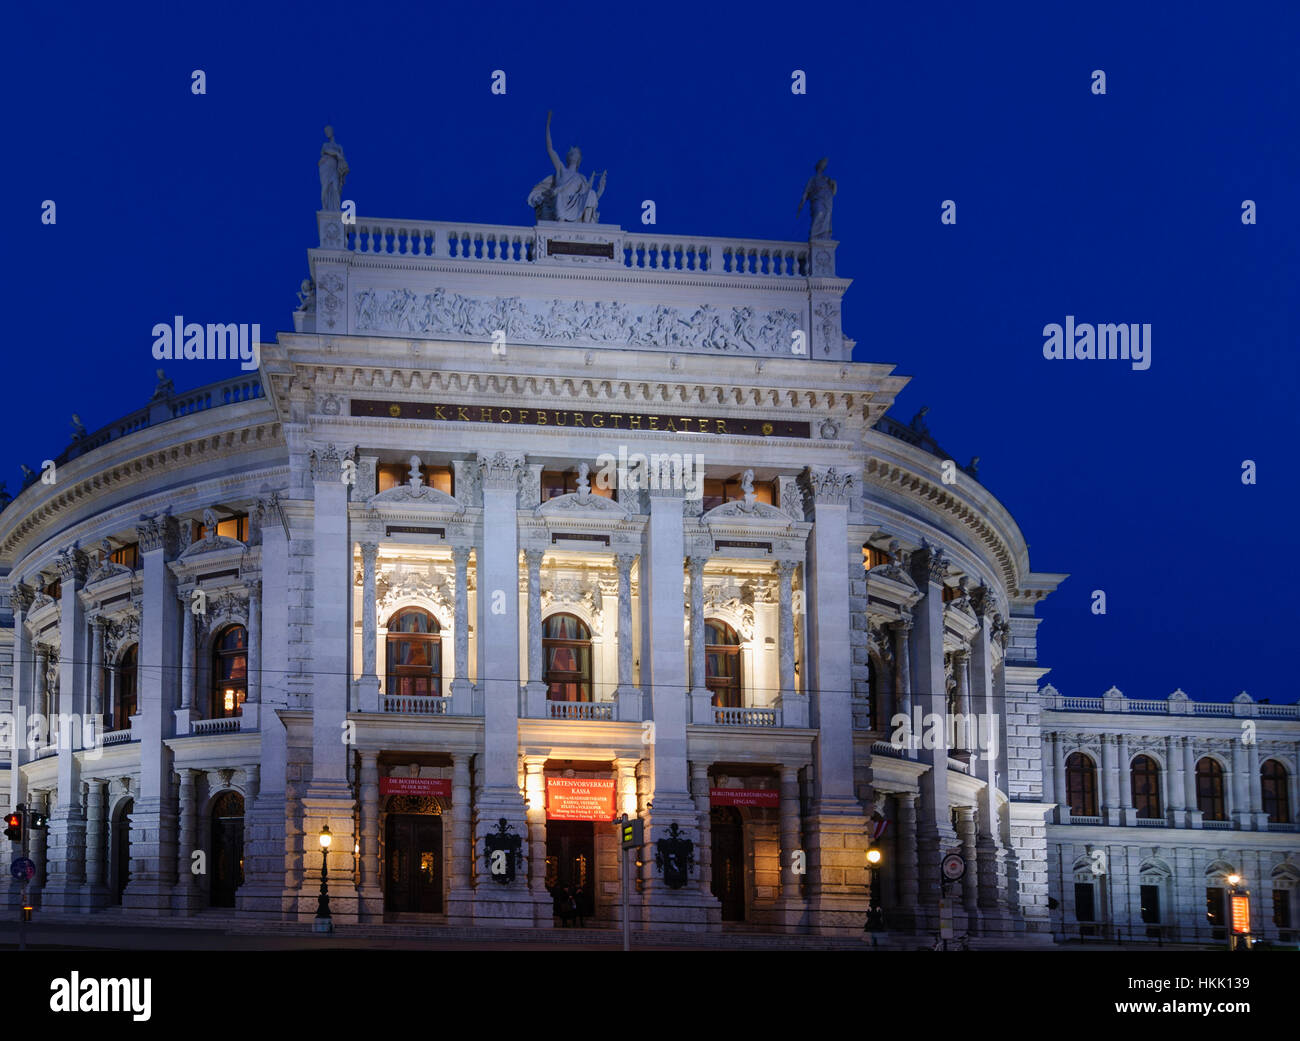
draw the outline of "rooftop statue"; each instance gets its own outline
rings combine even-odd
[[[533,188],[528,197],[528,205],[534,208],[537,219],[567,222],[595,222],[598,218],[595,207],[605,188],[607,171],[601,175],[599,189],[578,170],[583,155],[577,146],[569,148],[563,165],[553,146],[550,128],[553,113],[548,111],[546,133],[546,147],[556,173],[543,179]]]
[[[827,239],[831,237],[831,224],[832,202],[837,189],[836,182],[824,174],[829,159],[823,158],[817,162],[815,172],[806,185],[795,216],[800,215],[805,201],[809,203],[811,217],[810,240]]]
[[[341,207],[341,191],[349,170],[342,148],[335,140],[332,126],[327,126],[323,129],[327,139],[321,149],[321,156],[318,163],[321,185],[321,210],[326,211],[339,211]]]

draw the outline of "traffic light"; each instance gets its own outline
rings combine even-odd
[[[15,842],[21,842],[23,837],[23,814],[19,812],[11,812],[5,816],[6,829],[5,836]]]
[[[33,829],[42,829],[48,827],[48,816],[42,813],[32,812],[29,815],[29,827]]]

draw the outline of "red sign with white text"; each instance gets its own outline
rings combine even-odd
[[[547,819],[611,822],[614,818],[615,784],[614,779],[584,778],[565,778],[547,777],[546,785]]]
[[[452,785],[451,779],[396,777],[380,777],[380,796],[393,795],[432,796],[450,797]]]
[[[732,806],[775,807],[779,806],[779,792],[771,789],[710,788],[710,805],[715,806]]]

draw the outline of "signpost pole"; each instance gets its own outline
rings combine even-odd
[[[26,949],[26,927],[29,886],[29,879],[25,873],[22,885],[19,929],[19,950],[23,953]],[[19,811],[23,813],[22,850],[22,856],[26,860],[29,848],[29,831],[25,807]]]
[[[630,869],[629,864],[629,850],[623,849],[622,880],[623,926],[623,951],[630,951],[629,891],[628,878]]]

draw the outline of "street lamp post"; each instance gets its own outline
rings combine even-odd
[[[883,911],[880,905],[878,884],[879,872],[879,866],[883,855],[877,847],[870,847],[866,853],[869,876],[869,906],[864,931],[871,933],[872,945],[876,945],[876,933],[884,930]]]
[[[328,825],[322,828],[319,838],[322,855],[322,861],[321,884],[317,910],[313,925],[313,932],[329,934],[333,932],[333,926],[329,903],[328,888],[328,853],[332,838]]]

